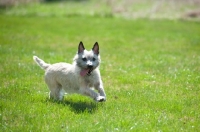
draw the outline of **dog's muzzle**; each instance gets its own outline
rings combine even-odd
[[[93,70],[93,68],[90,68],[87,74],[89,76],[90,76]]]
[[[83,76],[87,75],[90,76],[93,70],[93,67],[89,67],[91,68],[87,67],[89,68],[83,69],[80,71],[80,75]]]
[[[88,70],[89,68],[87,75],[90,76],[93,70],[93,66],[92,65],[88,65]]]

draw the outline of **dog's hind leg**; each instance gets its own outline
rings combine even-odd
[[[59,101],[63,100],[64,95],[64,91],[61,89],[56,89],[58,90],[55,89],[54,91],[50,91],[49,96],[50,99],[59,100]]]
[[[64,90],[63,90],[61,85],[55,82],[49,82],[51,83],[47,83],[48,87],[50,91],[49,97],[50,99],[59,100],[61,101],[63,98],[64,94]]]

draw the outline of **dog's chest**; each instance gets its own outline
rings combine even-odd
[[[93,74],[89,75],[88,77],[88,75],[85,77],[83,79],[86,85],[91,86],[89,87],[93,87],[98,81],[99,83],[99,80],[97,76]]]

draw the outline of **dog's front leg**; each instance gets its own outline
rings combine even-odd
[[[80,90],[81,94],[88,96],[89,96],[95,100],[95,101],[100,102],[105,101],[105,97],[104,96],[100,96],[99,93],[97,93],[93,90],[88,87],[84,87],[86,88],[81,88],[81,92]]]
[[[106,95],[104,90],[102,81],[97,82],[94,86],[95,88],[99,93],[100,94],[99,98],[101,98],[101,101],[106,101]]]

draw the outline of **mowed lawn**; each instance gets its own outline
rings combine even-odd
[[[71,16],[66,17],[48,16],[44,17],[40,16],[11,16],[1,15],[0,18],[0,131],[43,131],[60,132],[58,131],[83,132],[87,131],[102,132],[107,132],[118,131],[122,132],[131,131],[177,131],[175,132],[186,131],[195,132],[200,131],[200,23],[196,22],[180,20],[151,20],[147,19],[129,20],[109,17]],[[64,101],[60,102],[53,102],[48,99],[48,89],[43,80],[44,71],[33,62],[32,56],[36,55],[43,59],[49,63],[54,63],[63,61],[71,63],[73,58],[77,51],[78,45],[81,40],[89,51],[97,40],[100,46],[100,52],[102,61],[100,69],[107,97],[107,101],[103,103],[97,103],[87,97],[79,95],[66,95]]]

